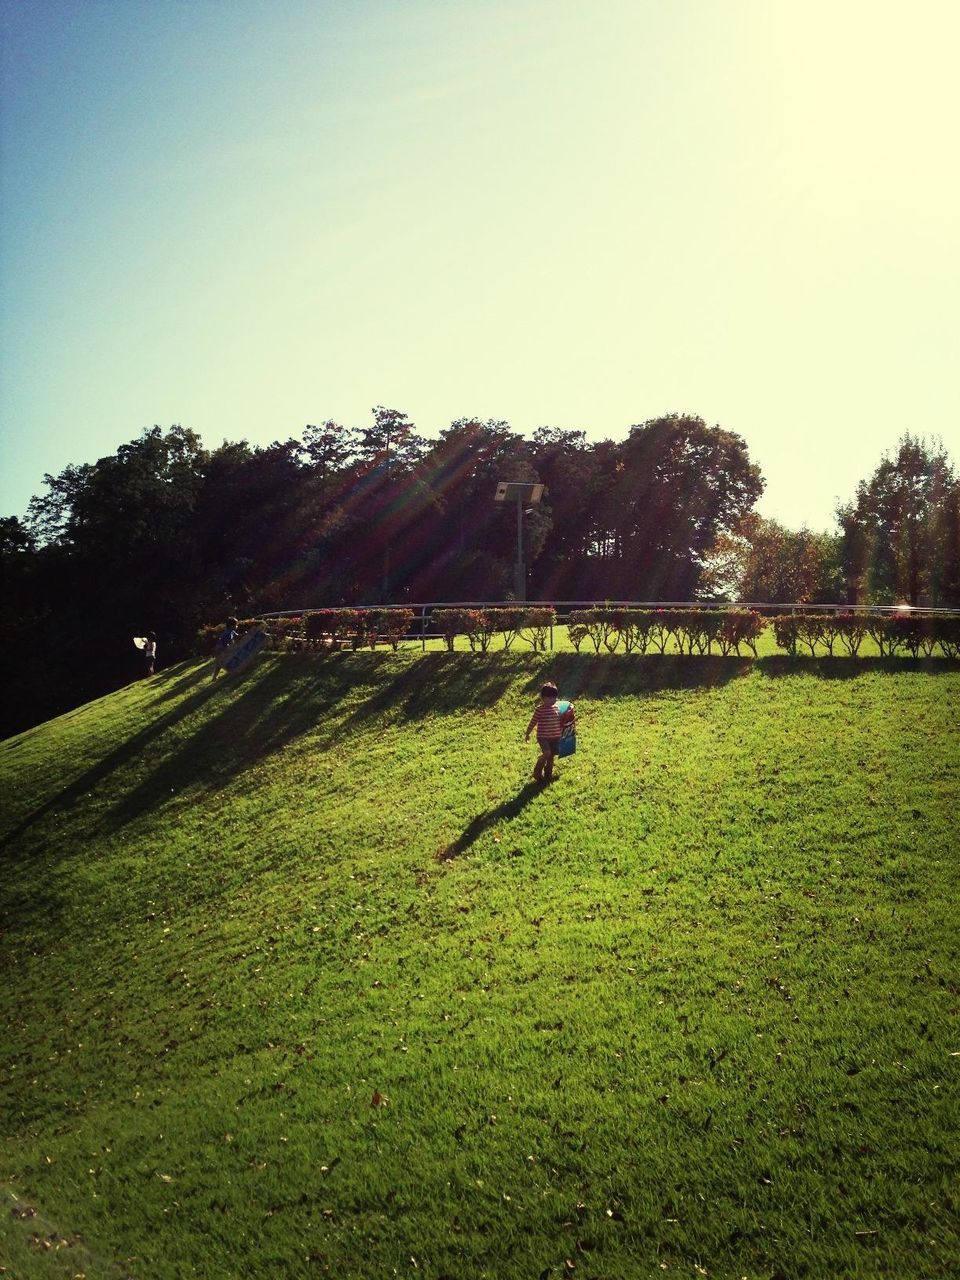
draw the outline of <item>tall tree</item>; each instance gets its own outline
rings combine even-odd
[[[935,564],[933,605],[954,608],[960,607],[960,478],[950,485],[937,512],[934,533],[934,550]]]
[[[859,484],[855,500],[838,510],[847,556],[844,567],[852,588],[859,580],[869,600],[880,602],[902,600],[915,605],[924,600],[932,601],[941,595],[938,577],[938,532],[955,480],[952,465],[942,445],[905,433],[893,456],[885,455],[871,477]]]
[[[424,476],[433,500],[433,522],[421,544],[418,594],[446,599],[502,599],[513,591],[517,538],[515,506],[493,501],[499,481],[534,482],[538,480],[529,445],[502,421],[465,418],[450,424],[425,460]],[[548,520],[540,511],[524,519],[525,558],[532,562],[539,552]]]
[[[609,562],[606,574],[608,593],[626,598],[689,599],[696,593],[706,557],[720,533],[733,531],[752,508],[764,488],[759,469],[749,459],[745,442],[735,433],[706,425],[699,417],[670,415],[635,426],[608,460],[604,507],[604,528],[596,543]]]
[[[597,451],[587,444],[585,431],[540,426],[533,432],[532,465],[546,488],[543,512],[550,519],[542,550],[532,570],[535,596],[546,599],[578,599],[591,589],[584,573],[596,525],[596,513],[602,487]]]

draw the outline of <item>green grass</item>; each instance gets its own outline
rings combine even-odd
[[[342,1277],[641,1278],[951,1277],[960,1267],[958,861],[960,667],[944,662],[700,658],[411,652],[266,657],[246,678],[211,686],[201,665],[177,667],[0,745],[3,958],[0,1182],[0,1258],[19,1277]],[[529,785],[535,749],[521,740],[539,685],[548,673],[577,704],[580,749],[546,790]]]

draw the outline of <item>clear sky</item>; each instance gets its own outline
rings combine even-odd
[[[542,423],[620,439],[632,424],[670,411],[689,412],[741,434],[768,482],[760,510],[794,527],[830,528],[835,500],[848,498],[905,431],[940,438],[960,466],[960,4],[949,0],[485,0],[4,0],[1,123],[0,321],[2,328],[0,515],[21,514],[46,473],[108,454],[151,424],[192,426],[210,447],[228,438],[268,444],[327,418],[365,426],[376,403],[403,410],[430,437],[461,416],[504,419],[525,435]]]

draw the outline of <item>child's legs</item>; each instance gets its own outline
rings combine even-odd
[[[536,763],[534,772],[537,778],[543,777],[549,780],[552,776],[554,757],[556,753],[557,744],[551,741],[537,738],[541,754]]]

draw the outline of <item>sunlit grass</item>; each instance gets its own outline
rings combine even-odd
[[[204,1276],[697,1277],[950,1276],[960,1264],[957,1191],[958,949],[956,814],[960,809],[960,672],[955,664],[530,654],[282,655],[264,660],[245,680],[209,685],[204,667],[179,667],[1,745],[3,897],[2,1179],[18,1217],[3,1209],[0,1242],[17,1276]],[[577,704],[580,748],[549,789],[530,785],[534,748],[521,740],[537,688],[548,673]]]

